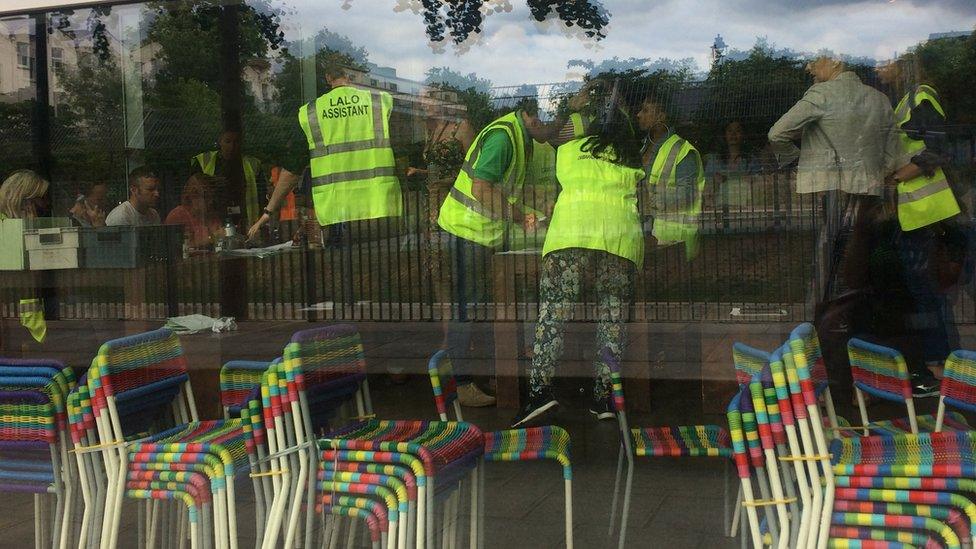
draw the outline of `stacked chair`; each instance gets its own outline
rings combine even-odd
[[[0,359],[0,492],[33,493],[35,506],[35,547],[67,547],[73,535],[73,516],[74,490],[77,480],[68,458],[70,444],[66,399],[76,381],[73,371],[57,361]],[[45,525],[45,514],[51,520]]]
[[[819,344],[813,327],[805,323],[792,332],[789,340],[770,355],[769,362],[729,404],[728,416],[734,456],[742,485],[752,545],[757,548],[766,546],[818,548],[833,547],[971,547],[976,527],[976,438],[972,431],[952,431],[933,433],[887,433],[877,436],[836,438],[828,442],[809,358],[819,356]],[[772,459],[789,465],[789,474],[770,466],[761,471],[750,458],[751,440],[759,439],[766,463]],[[770,497],[754,498],[752,489],[762,474],[773,489]],[[973,390],[955,386],[949,405],[957,405],[957,397]],[[959,378],[969,379],[958,374],[961,353],[946,366]],[[782,431],[786,443],[780,445],[777,433]],[[758,507],[774,510],[760,516]],[[794,497],[787,488],[794,483]],[[778,480],[783,488],[776,490]]]
[[[852,337],[848,344],[848,351],[856,396],[861,418],[864,434],[891,434],[929,432],[945,430],[967,431],[972,429],[959,412],[946,412],[946,405],[972,411],[976,395],[966,392],[973,387],[972,374],[968,377],[962,372],[968,367],[972,368],[973,361],[964,357],[973,357],[972,352],[958,351],[950,355],[946,363],[947,379],[941,390],[939,412],[935,415],[918,415],[915,408],[909,372],[903,356],[897,350]],[[906,407],[908,416],[902,418],[869,422],[864,393],[878,398],[902,404]]]
[[[624,463],[628,462],[619,529],[618,546],[623,549],[625,544],[634,469],[636,458],[670,457],[674,458],[709,457],[732,458],[732,452],[728,430],[716,425],[668,426],[660,427],[630,427],[627,417],[620,362],[614,358],[609,349],[602,349],[601,358],[610,367],[613,395],[613,404],[617,417],[621,436],[610,521],[610,529],[608,534],[612,536],[614,530]]]
[[[549,459],[558,462],[562,467],[565,492],[565,536],[567,549],[573,549],[573,539],[572,468],[570,458],[570,436],[564,429],[557,426],[541,426],[484,433],[485,442],[484,457],[486,461],[520,462]],[[448,409],[452,407],[457,421],[463,421],[460,405],[457,401],[456,382],[450,357],[446,350],[439,350],[431,358],[428,364],[428,372],[433,392],[435,405],[441,421],[448,421]]]
[[[476,427],[462,422],[441,422],[377,420],[367,413],[341,425],[338,411],[353,397],[360,412],[368,412],[369,400],[365,392],[365,364],[360,337],[352,326],[339,325],[299,332],[286,347],[282,361],[269,370],[261,388],[270,453],[275,473],[281,473],[282,490],[276,490],[264,539],[269,547],[283,530],[286,547],[291,545],[300,533],[302,508],[306,508],[304,524],[306,545],[311,547],[313,508],[337,517],[362,518],[370,529],[371,541],[382,545],[385,525],[387,547],[433,547],[437,500],[443,502],[444,517],[443,541],[449,548],[456,545],[461,486],[466,481],[470,491],[470,546],[481,546],[484,526],[478,521],[483,512],[483,471],[484,437]],[[339,524],[335,521],[321,531],[334,540]],[[356,529],[349,529],[350,540]]]

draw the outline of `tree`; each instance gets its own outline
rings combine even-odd
[[[448,35],[454,44],[460,46],[472,36],[482,33],[485,16],[491,13],[509,12],[513,9],[510,0],[398,0],[394,10],[400,12],[408,10],[423,17],[426,35],[434,48],[438,51]],[[606,37],[606,28],[609,23],[611,15],[598,0],[526,0],[532,17],[536,21],[541,22],[557,19],[567,28],[579,29],[581,37],[598,41]],[[343,9],[351,9],[351,0],[344,0]]]
[[[479,77],[474,73],[462,74],[446,67],[431,67],[426,73],[425,84],[436,88],[456,92],[459,103],[465,106],[470,122],[476,131],[486,125],[494,119],[496,110],[493,106],[491,94],[492,81]]]

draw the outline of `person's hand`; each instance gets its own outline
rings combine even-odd
[[[262,227],[270,220],[270,216],[265,213],[247,230],[247,239],[250,240],[254,238],[259,232]]]
[[[538,216],[534,213],[528,212],[523,215],[522,224],[526,231],[531,231],[537,226],[538,222]]]
[[[85,209],[87,209],[87,215],[90,222],[92,226],[96,227],[100,227],[105,225],[105,221],[106,215],[98,205]]]
[[[424,175],[428,172],[425,169],[412,167],[408,167],[406,170],[406,177],[412,177],[416,175]]]
[[[570,98],[567,104],[570,111],[577,112],[583,109],[590,102],[590,90],[595,86],[597,81],[591,80],[586,82],[574,96]]]

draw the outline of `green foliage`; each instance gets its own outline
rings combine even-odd
[[[695,136],[691,137],[702,150],[713,150],[717,148],[725,126],[732,121],[738,120],[743,126],[748,147],[754,149],[765,146],[767,129],[799,99],[812,82],[805,70],[803,61],[787,52],[779,51],[761,39],[744,59],[727,59],[713,66],[702,88],[702,101],[694,117]]]
[[[465,106],[472,127],[478,131],[492,121],[496,116],[496,110],[492,103],[490,92],[492,85],[491,81],[477,76],[474,72],[464,75],[446,67],[432,67],[426,71],[425,84],[444,90],[452,91],[457,94],[459,103]]]
[[[976,124],[976,68],[976,32],[965,38],[949,38],[929,41],[920,45],[914,52],[918,57],[927,74],[927,78],[940,94],[941,101],[951,124]]]

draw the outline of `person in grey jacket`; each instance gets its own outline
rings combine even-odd
[[[796,191],[800,193],[840,190],[851,194],[881,196],[886,176],[908,163],[911,157],[901,150],[893,110],[887,97],[879,91],[862,83],[855,73],[847,70],[842,61],[823,56],[806,65],[816,83],[808,89],[801,99],[770,128],[768,138],[782,168],[798,158]]]

